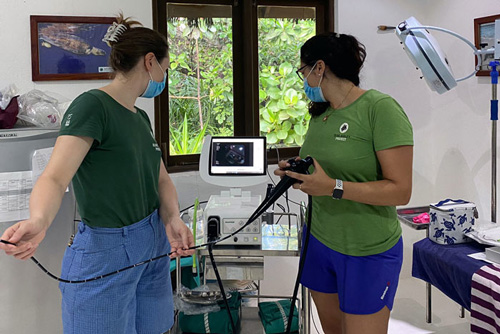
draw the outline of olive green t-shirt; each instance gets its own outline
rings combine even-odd
[[[73,178],[73,184],[80,215],[84,223],[90,226],[118,228],[132,224],[146,217],[159,207],[158,184],[161,152],[154,138],[149,118],[143,110],[136,108],[136,114],[124,107],[102,90],[92,90],[82,94],[74,100],[64,115],[61,125],[60,136],[66,135],[91,137],[95,141]]]
[[[412,127],[401,106],[389,96],[375,90],[369,90],[347,107],[335,110],[330,108],[322,115],[311,118],[305,140],[300,152],[301,157],[311,156],[316,159],[321,166],[331,178],[354,182],[369,182],[383,179],[381,167],[376,155],[377,151],[404,145],[413,145],[413,136]],[[396,244],[402,233],[395,206],[382,206],[370,205],[344,199],[336,200],[329,196],[313,196],[312,223],[311,232],[317,239],[330,248],[341,253],[353,256],[362,256],[378,254],[387,250]]]

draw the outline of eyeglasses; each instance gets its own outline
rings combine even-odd
[[[304,79],[304,77],[302,73],[301,72],[304,68],[308,66],[307,64],[303,66],[297,70],[296,69],[296,73],[301,81],[305,80]]]

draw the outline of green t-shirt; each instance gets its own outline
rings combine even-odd
[[[365,182],[383,179],[381,167],[375,152],[403,145],[413,145],[412,127],[401,106],[389,96],[374,90],[369,90],[347,107],[335,110],[330,108],[323,114],[310,120],[308,131],[300,153],[301,157],[311,156],[317,160],[326,173],[332,178],[353,182]],[[313,196],[312,223],[311,233],[326,246],[341,253],[353,256],[364,256],[382,253],[396,244],[402,233],[395,206],[382,206],[370,205],[344,199],[336,200],[329,196]]]
[[[80,215],[88,226],[117,228],[133,224],[147,216],[159,207],[158,187],[161,152],[155,140],[148,116],[143,110],[136,108],[136,114],[124,107],[102,90],[92,90],[82,94],[74,100],[64,115],[59,135],[85,136],[95,139],[92,146],[73,178],[73,184]]]

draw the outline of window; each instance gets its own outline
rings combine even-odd
[[[294,1],[272,0],[176,0],[154,0],[154,27],[168,38],[171,67],[168,72],[168,87],[155,101],[155,130],[169,171],[196,170],[203,138],[206,134],[224,136],[267,136],[270,163],[275,163],[278,149],[281,157],[290,157],[298,154],[298,150],[304,139],[309,118],[307,107],[308,101],[303,92],[302,83],[295,73],[300,61],[298,56],[300,47],[308,38],[319,32],[333,29],[333,0],[298,0]]]

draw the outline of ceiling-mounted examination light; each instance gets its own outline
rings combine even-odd
[[[469,41],[463,37],[449,30],[437,27],[427,26],[421,25],[419,21],[412,16],[395,27],[396,33],[409,57],[418,69],[422,70],[422,75],[431,89],[432,90],[442,94],[454,88],[458,82],[471,77],[477,72],[481,60],[479,56],[481,52]],[[435,39],[428,30],[436,30],[450,34],[460,39],[469,45],[472,49],[478,60],[478,64],[472,73],[462,78],[455,79],[451,68],[446,56]],[[379,30],[384,30],[383,26],[379,26]]]

